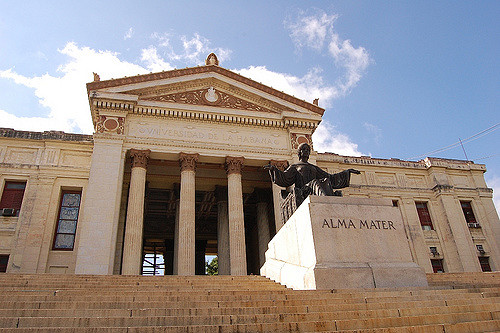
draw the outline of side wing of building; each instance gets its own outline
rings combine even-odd
[[[1,263],[0,270],[15,273],[74,273],[76,259],[75,250],[78,246],[80,204],[85,197],[88,180],[93,145],[92,136],[87,135],[69,134],[54,131],[41,133],[35,132],[15,131],[11,129],[0,129],[0,257]]]

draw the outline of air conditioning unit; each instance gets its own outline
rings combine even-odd
[[[438,256],[441,254],[437,251],[437,247],[430,247],[430,251],[433,256],[436,257],[434,256]]]
[[[480,224],[478,223],[468,223],[468,227],[471,228],[481,228]]]
[[[16,210],[13,208],[2,208],[4,209],[0,209],[0,215],[5,216],[15,216]]]

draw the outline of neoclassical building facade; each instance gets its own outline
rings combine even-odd
[[[285,222],[281,210],[281,188],[272,184],[263,166],[270,163],[282,168],[297,161],[296,150],[301,142],[311,142],[311,136],[321,120],[324,110],[315,102],[309,103],[251,80],[219,66],[216,56],[211,54],[203,66],[102,81],[95,75],[95,81],[87,84],[90,111],[95,129],[93,136],[52,131],[42,133],[0,128],[0,271],[11,273],[142,274],[147,261],[162,257],[165,274],[190,275],[205,273],[205,255],[218,255],[219,274],[243,275],[260,273],[268,243]],[[331,153],[312,152],[311,161],[331,173],[351,168],[362,171],[360,175],[352,175],[351,186],[343,191],[344,196],[368,198],[388,198],[400,209],[413,260],[427,272],[458,272],[500,270],[500,222],[492,200],[492,191],[484,181],[485,166],[468,161],[429,158],[419,161],[342,156]],[[153,252],[153,259],[143,260]]]

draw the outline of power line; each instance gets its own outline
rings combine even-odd
[[[498,129],[500,125],[500,123],[498,123],[494,125],[469,137],[468,138],[450,145],[424,154],[408,158],[408,160],[424,157],[440,152],[442,152],[456,147],[462,144],[467,143],[473,141]]]
[[[500,152],[499,154],[495,154],[488,156],[483,157],[475,159],[472,160],[476,161],[482,160],[486,159],[500,155]]]

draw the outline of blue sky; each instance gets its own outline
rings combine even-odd
[[[216,52],[224,67],[309,101],[319,97],[321,106],[326,108],[323,124],[315,137],[315,148],[341,154],[418,160],[427,155],[446,158],[466,159],[461,146],[427,154],[488,130],[464,145],[468,158],[487,165],[486,178],[490,187],[500,189],[500,4],[496,1],[211,1],[47,1],[4,2],[0,3],[0,127],[42,131],[51,129],[87,133],[92,131],[84,83],[92,81],[92,71],[99,73],[102,79],[201,65],[209,52]]]

